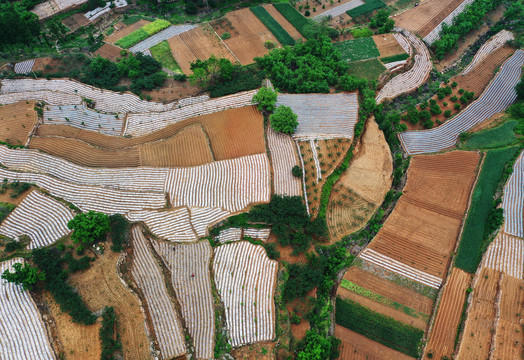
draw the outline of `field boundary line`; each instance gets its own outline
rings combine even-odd
[[[222,38],[218,35],[213,27],[209,25],[209,26],[213,31],[213,32],[221,42],[228,50],[238,62],[239,63],[241,63],[237,56],[233,53],[231,49],[226,45]]]

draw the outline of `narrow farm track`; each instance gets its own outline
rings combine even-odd
[[[467,293],[466,291],[470,285],[472,276],[458,268],[453,268],[451,274],[447,280],[442,294],[433,326],[429,334],[429,339],[425,349],[425,355],[422,359],[429,359],[428,354],[432,354],[432,358],[440,359],[446,356],[450,359],[454,352],[456,335],[460,320],[463,307]]]
[[[519,50],[509,59],[505,62],[500,71],[484,92],[479,99],[474,102],[458,115],[441,126],[435,129],[420,131],[410,131],[402,133],[399,136],[402,144],[407,153],[411,155],[425,153],[436,152],[450,147],[455,144],[460,133],[467,131],[495,114],[504,110],[516,99],[516,92],[514,88],[520,78],[521,72],[521,68],[524,63],[524,52]]]
[[[0,358],[7,360],[17,360],[21,359],[34,360],[48,360],[55,359],[55,355],[47,335],[46,329],[36,305],[28,291],[24,291],[21,286],[1,280],[0,287],[0,326],[0,338],[2,339],[0,349]],[[24,263],[24,259],[16,258],[4,262],[0,264],[0,274],[7,270],[14,271],[13,265],[17,263]]]
[[[213,357],[215,322],[209,265],[211,260],[212,250],[207,240],[198,243],[183,245],[173,245],[162,242],[153,242],[153,246],[171,272],[171,281],[181,307],[182,315],[195,347],[195,354],[197,359],[209,359]]]

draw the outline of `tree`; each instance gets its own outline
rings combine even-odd
[[[517,92],[518,100],[520,100],[524,99],[524,74],[522,78],[521,76],[521,80],[518,83],[515,88],[516,92]]]
[[[389,11],[388,11],[384,9],[379,9],[376,14],[371,20],[369,25],[371,28],[375,28],[378,29],[378,34],[389,33],[393,28],[395,23],[394,20],[389,18]]]
[[[81,78],[81,81],[98,87],[107,88],[112,88],[116,86],[122,75],[120,70],[117,64],[113,63],[108,59],[102,57],[98,55],[90,62]]]
[[[90,244],[102,238],[110,229],[110,220],[108,215],[99,212],[89,211],[89,212],[80,214],[74,217],[68,224],[68,228],[74,230],[71,236],[72,240],[76,243],[80,242],[86,244]]]
[[[287,134],[292,134],[295,130],[298,125],[298,116],[294,113],[290,107],[283,105],[278,107],[274,114],[270,115],[269,119],[271,127],[276,131]]]
[[[28,45],[40,35],[40,23],[37,15],[28,11],[27,10],[22,3],[12,3],[5,1],[0,4],[0,49],[12,45],[21,43]]]
[[[294,177],[301,178],[303,177],[303,170],[300,166],[296,165],[292,168],[292,174]]]
[[[338,346],[341,341],[333,337],[324,337],[312,330],[307,330],[305,338],[301,342],[299,346],[300,349],[297,356],[297,360],[317,360],[336,359],[338,356]]]
[[[2,275],[2,279],[16,284],[21,285],[24,290],[31,290],[35,285],[39,281],[45,280],[45,273],[38,270],[38,268],[26,263],[24,264],[18,263],[13,264],[14,272],[10,272],[9,270],[5,270]]]
[[[264,110],[271,113],[276,109],[275,104],[277,100],[277,93],[271,89],[266,87],[262,87],[253,97],[252,100],[253,103],[258,103],[257,110]]]
[[[191,64],[190,69],[194,72],[189,76],[189,80],[192,85],[196,85],[206,89],[211,86],[215,85],[217,83],[230,80],[234,71],[234,66],[228,59],[222,58],[218,59],[213,55],[208,59],[204,61],[199,59]]]

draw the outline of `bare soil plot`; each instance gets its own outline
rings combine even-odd
[[[109,43],[105,43],[102,47],[95,51],[95,54],[108,59],[114,62],[116,62],[117,59],[121,57],[120,52],[122,49],[114,45]]]
[[[416,33],[423,38],[427,35],[438,25],[454,10],[465,0],[443,0],[441,1],[427,1],[418,6],[393,17],[397,26],[407,29]]]
[[[467,294],[466,291],[470,285],[472,276],[462,270],[457,268],[453,268],[452,272],[445,285],[440,301],[433,327],[430,333],[425,355],[422,359],[429,359],[428,354],[433,354],[432,358],[440,359],[446,356],[450,359],[454,351],[456,335],[465,299]]]
[[[398,303],[402,304],[424,314],[430,315],[433,305],[433,301],[429,298],[422,295],[408,288],[398,285],[391,281],[386,280],[360,268],[353,266],[348,270],[344,276],[344,279],[348,280],[358,285]]]
[[[48,309],[53,319],[57,333],[57,339],[60,344],[66,360],[99,360],[101,357],[101,345],[99,337],[99,330],[102,323],[97,322],[93,325],[89,326],[78,324],[73,322],[69,314],[62,312],[59,306],[48,292],[44,290],[44,304]]]
[[[132,24],[124,27],[112,33],[110,36],[106,37],[105,42],[113,44],[119,40],[120,39],[128,35],[134,31],[138,29],[151,22],[143,19],[140,19],[139,21]]]
[[[25,145],[28,138],[29,134],[33,129],[37,121],[37,117],[34,108],[36,101],[25,101],[12,104],[4,105],[0,106],[0,140],[12,145]]]
[[[217,36],[212,28],[208,24],[204,25],[201,25],[179,35],[186,45],[195,56],[196,57],[201,60],[206,60],[214,54],[217,58],[225,58],[234,63],[236,60],[230,51],[228,50]]]
[[[224,30],[220,22],[214,22],[210,24],[220,37],[225,32],[230,32],[231,38],[224,40],[225,43],[238,59],[242,65],[246,65],[252,63],[254,58],[262,56],[268,53],[268,49],[264,45],[265,41],[270,41],[276,44],[280,44],[271,33],[253,13],[247,8],[228,13],[225,17],[230,24],[231,31]]]
[[[129,360],[136,359],[145,359],[150,357],[149,342],[146,332],[145,325],[145,319],[141,310],[138,298],[126,287],[122,283],[117,273],[117,266],[120,255],[121,254],[106,250],[104,254],[98,257],[88,270],[71,275],[70,280],[71,284],[75,287],[91,311],[95,312],[100,310],[107,306],[113,306],[118,319],[119,330],[118,331],[122,341],[124,358]]]
[[[348,360],[413,360],[414,358],[392,349],[370,339],[366,337],[337,324],[335,327],[335,336],[342,341],[340,351],[340,355],[339,359]]]
[[[395,209],[368,248],[376,251],[412,267],[443,279],[446,271],[451,253],[454,249],[475,176],[479,159],[479,154],[474,152],[451,152],[444,154],[414,157],[408,171],[408,180],[404,190],[404,194],[400,199]]]
[[[495,332],[494,324],[496,313],[496,307],[495,302],[497,295],[499,282],[501,274],[496,271],[485,268],[477,275],[476,283],[474,285],[473,295],[470,303],[457,358],[458,360],[471,359],[488,359],[492,340],[494,330]]]
[[[156,89],[149,91],[143,91],[143,94],[151,96],[152,101],[168,103],[179,99],[197,95],[201,90],[199,87],[191,85],[189,81],[178,81],[171,78],[167,78],[164,82],[161,88]]]
[[[383,133],[378,127],[373,118],[367,122],[366,128],[361,141],[361,145],[347,170],[343,173],[338,182],[334,186],[328,206],[327,215],[328,228],[333,240],[337,240],[359,229],[368,221],[381,203],[385,195],[390,188],[392,181],[391,176],[393,167],[391,153]]]
[[[388,57],[400,54],[406,53],[405,51],[395,38],[392,33],[387,34],[375,35],[372,37],[379,51],[381,57]]]
[[[180,36],[181,35],[177,35],[167,40],[171,50],[171,52],[178,65],[180,66],[184,74],[188,75],[192,73],[190,67],[190,63],[194,62],[198,59],[191,51]]]
[[[272,4],[265,4],[267,5],[263,5],[263,6],[268,12],[289,34],[294,40],[304,39],[304,38],[298,31]],[[346,0],[349,1],[351,0]]]
[[[77,13],[63,19],[62,22],[64,25],[72,31],[75,31],[81,27],[86,26],[89,24],[89,20],[81,13]]]

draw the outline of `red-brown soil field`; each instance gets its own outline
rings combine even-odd
[[[12,145],[25,145],[28,138],[29,134],[33,129],[37,121],[37,117],[34,108],[36,101],[24,101],[13,104],[4,105],[0,106],[0,140]]]
[[[407,176],[408,180],[401,197],[392,213],[388,218],[380,231],[370,244],[369,248],[412,267],[441,278],[445,276],[451,254],[455,246],[465,211],[467,207],[470,193],[476,175],[479,159],[479,153],[457,151],[436,155],[415,156],[411,161]]]
[[[184,74],[188,75],[192,73],[190,67],[190,63],[194,62],[198,59],[191,51],[180,36],[178,35],[167,40],[171,50],[172,55],[182,70]]]
[[[450,359],[454,351],[456,335],[466,295],[466,291],[470,285],[472,276],[462,270],[454,267],[451,274],[447,280],[443,291],[435,320],[429,336],[429,340],[426,346],[423,359],[440,359],[446,356]],[[432,353],[432,357],[427,356]]]
[[[89,24],[89,20],[82,14],[81,13],[77,13],[63,19],[62,22],[64,25],[72,31],[75,31],[81,27],[86,26]]]
[[[95,54],[108,59],[114,62],[116,62],[117,59],[121,57],[120,52],[121,52],[121,48],[109,43],[105,43],[102,47],[95,51]]]
[[[372,37],[379,51],[381,57],[388,57],[400,54],[405,54],[405,51],[395,38],[392,33],[387,34],[375,35]]]

